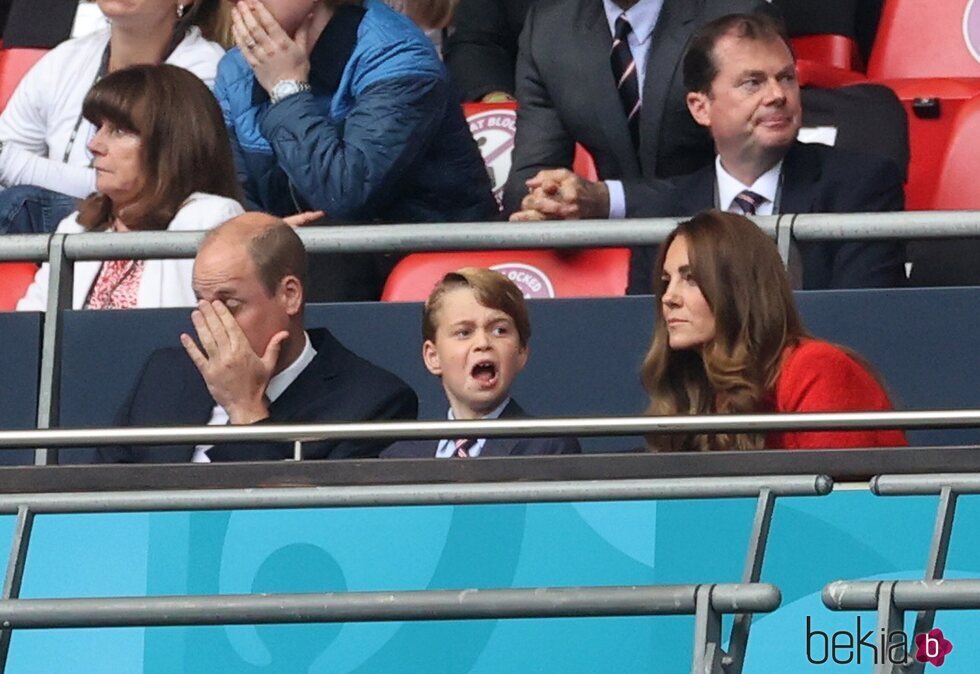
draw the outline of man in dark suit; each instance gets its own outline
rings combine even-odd
[[[572,166],[575,144],[580,143],[593,156],[600,179],[626,182],[688,174],[711,161],[712,149],[710,136],[691,120],[686,108],[679,66],[687,43],[696,29],[717,17],[736,11],[751,11],[768,7],[763,0],[538,0],[531,6],[521,35],[516,77],[518,120],[511,172],[504,194],[504,209],[507,214],[519,209],[528,190],[526,182],[544,169]],[[624,87],[634,86],[638,99],[636,138],[627,119],[627,104],[616,84],[625,76]],[[615,34],[621,17],[629,27],[623,43],[613,50]],[[614,65],[611,52],[624,60]],[[619,67],[633,59],[635,68]],[[612,217],[623,216],[613,210]]]
[[[182,349],[162,349],[151,354],[117,417],[117,426],[208,425],[415,419],[418,405],[415,393],[399,378],[350,352],[325,329],[305,331],[303,324],[304,288],[307,260],[303,244],[292,228],[274,217],[252,212],[238,217],[207,233],[194,262],[193,285],[200,302],[191,315],[200,346],[188,334],[181,334]],[[111,462],[193,462],[278,460],[293,457],[292,443],[225,443],[218,445],[174,445],[145,448],[109,447],[99,449],[101,460]],[[304,443],[304,458],[376,457],[387,442],[327,440]]]
[[[694,37],[683,65],[690,117],[711,133],[717,152],[715,162],[686,177],[623,185],[627,217],[689,216],[701,210],[713,207],[749,215],[767,215],[775,213],[900,211],[904,203],[901,171],[891,160],[827,147],[804,145],[795,141],[801,124],[800,91],[793,56],[778,24],[764,15],[728,15],[709,24]],[[904,248],[899,242],[823,242],[799,242],[800,287],[811,289],[897,286],[904,283]],[[567,171],[550,171],[540,176],[541,182],[524,200],[524,210],[512,219],[540,219],[550,217],[604,217],[610,197],[606,184],[585,181]],[[634,249],[631,263],[629,292],[650,293],[656,247]]]

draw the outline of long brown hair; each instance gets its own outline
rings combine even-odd
[[[83,117],[98,127],[107,121],[124,130],[138,134],[142,142],[140,154],[143,185],[137,200],[117,214],[131,230],[165,230],[185,200],[194,192],[205,192],[240,200],[240,188],[237,182],[227,132],[216,99],[200,79],[185,69],[167,64],[133,66],[109,74],[94,85],[85,98],[82,110]],[[104,229],[112,223],[113,204],[108,196],[96,192],[80,203],[78,222],[88,230]]]
[[[661,246],[655,270],[654,291],[659,299],[664,293],[663,268],[667,250],[677,237],[685,238],[691,271],[715,318],[716,335],[700,349],[671,350],[661,301],[656,302],[654,338],[641,368],[641,380],[651,399],[647,414],[658,415],[724,413],[753,413],[765,410],[779,372],[784,349],[809,336],[797,312],[787,275],[775,245],[753,222],[742,216],[709,209],[678,225]],[[714,449],[762,449],[764,434],[740,434],[736,435],[650,436],[647,443],[656,450],[699,451]]]

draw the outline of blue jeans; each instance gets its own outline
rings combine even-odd
[[[54,231],[60,222],[77,208],[77,200],[72,197],[43,188],[31,185],[19,185],[0,190],[0,234],[23,234],[50,233]]]

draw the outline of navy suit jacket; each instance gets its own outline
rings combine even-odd
[[[518,456],[581,453],[581,448],[577,439],[572,437],[538,437],[534,438],[487,438],[478,457],[498,456]],[[406,440],[396,442],[382,452],[381,458],[434,458],[440,440]],[[511,399],[502,412],[499,418],[524,418],[529,417],[515,400]]]
[[[795,143],[784,158],[780,209],[781,213],[837,213],[898,211],[904,208],[903,182],[899,168],[889,159],[816,144]],[[900,286],[905,284],[904,264],[905,256],[904,244],[896,241],[799,241],[798,246],[803,265],[803,289],[827,289]],[[624,185],[628,217],[688,217],[715,206],[716,165],[712,164],[688,176],[640,185]],[[652,274],[656,264],[658,246],[632,248],[628,294],[650,294],[653,286]]]
[[[393,419],[416,419],[418,403],[415,392],[396,376],[349,351],[326,328],[307,331],[318,354],[269,408],[270,417],[258,423],[345,422]],[[160,349],[151,354],[116,418],[116,426],[171,426],[208,424],[215,404],[201,375],[183,349]],[[99,448],[99,458],[105,462],[140,462],[144,463],[189,462],[195,449],[192,445],[167,445],[135,448],[115,446]],[[213,462],[279,460],[293,457],[292,443],[225,443],[212,448],[207,454]],[[376,457],[388,443],[384,441],[328,441],[304,442],[304,459]]]

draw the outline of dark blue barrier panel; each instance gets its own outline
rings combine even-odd
[[[34,428],[36,423],[41,326],[41,315],[36,313],[22,313],[0,312],[0,429],[12,430]],[[0,465],[13,465],[34,463],[31,451],[10,450],[0,452]]]
[[[980,342],[980,289],[966,288],[881,291],[835,291],[799,293],[797,297],[807,326],[818,336],[852,347],[877,368],[900,408],[980,407],[980,363],[975,346]],[[528,411],[538,416],[640,414],[646,401],[637,373],[652,331],[652,297],[628,298],[538,301],[530,303],[533,331],[529,364],[512,391]],[[178,333],[190,329],[187,309],[125,312],[68,312],[65,317],[62,426],[93,426],[109,424],[148,352],[160,346],[179,346]],[[446,403],[437,380],[426,372],[421,362],[420,304],[339,304],[309,306],[307,320],[310,326],[327,325],[346,344],[365,357],[397,373],[419,392],[422,418],[444,418]],[[919,431],[910,436],[916,444],[980,443],[980,431]],[[596,451],[634,448],[641,442],[636,438],[588,439],[586,449]]]

